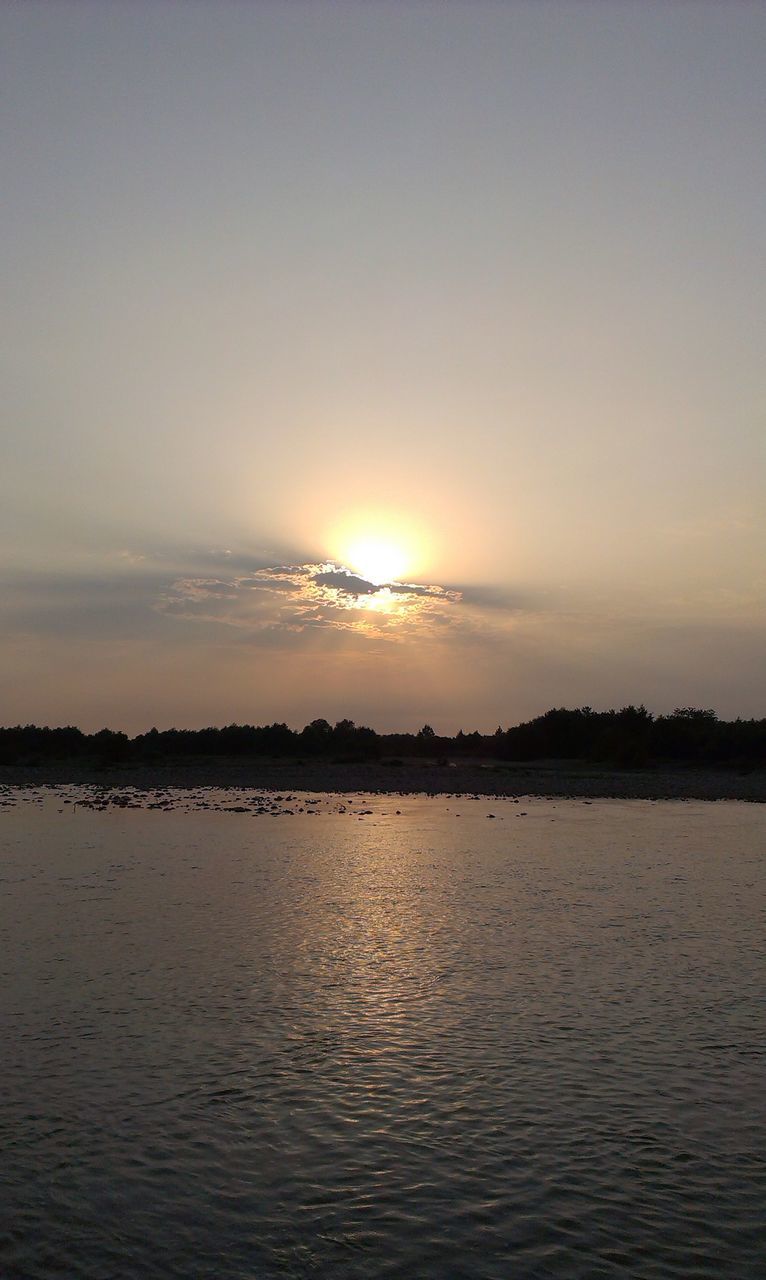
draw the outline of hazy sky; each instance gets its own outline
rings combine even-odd
[[[722,715],[766,715],[766,235],[766,4],[633,0],[430,3],[365,0],[18,2],[0,8],[3,284],[0,503],[0,719],[127,728],[346,716],[381,728],[494,729],[558,705],[714,706]]]

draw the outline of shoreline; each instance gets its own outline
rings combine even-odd
[[[379,762],[363,763],[232,761],[217,761],[118,765],[103,767],[46,763],[39,766],[0,765],[0,787],[53,787],[63,785],[87,785],[103,789],[130,788],[141,790],[220,788],[338,793],[517,796],[629,799],[738,800],[766,804],[766,769],[743,773],[722,769],[666,768],[624,770],[559,762],[523,764],[462,762],[444,766],[421,760],[395,766]]]

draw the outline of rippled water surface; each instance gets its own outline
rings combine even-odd
[[[4,1277],[150,1278],[391,1277],[755,1277],[763,1274],[766,1167],[764,1004],[764,810],[740,804],[322,797],[259,802],[255,796],[164,796],[159,809],[85,809],[72,789],[41,799],[31,792],[0,810],[0,1010],[4,1065],[0,1117],[0,1274]]]

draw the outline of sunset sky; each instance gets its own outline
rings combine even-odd
[[[128,729],[346,717],[384,729],[494,730],[559,705],[705,706],[727,716],[766,716],[766,164],[766,4],[726,2],[320,0],[84,3],[21,1],[0,9],[3,281],[0,506],[0,720]]]

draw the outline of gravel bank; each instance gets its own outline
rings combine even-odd
[[[766,802],[766,769],[741,774],[733,770],[666,769],[616,770],[558,762],[526,765],[461,763],[446,766],[419,761],[395,765],[380,763],[281,762],[219,761],[129,765],[102,768],[73,765],[0,766],[0,786],[54,785],[83,783],[111,788],[127,786],[143,789],[208,786],[337,793],[442,794],[516,796],[567,796],[592,798],[734,800]]]

